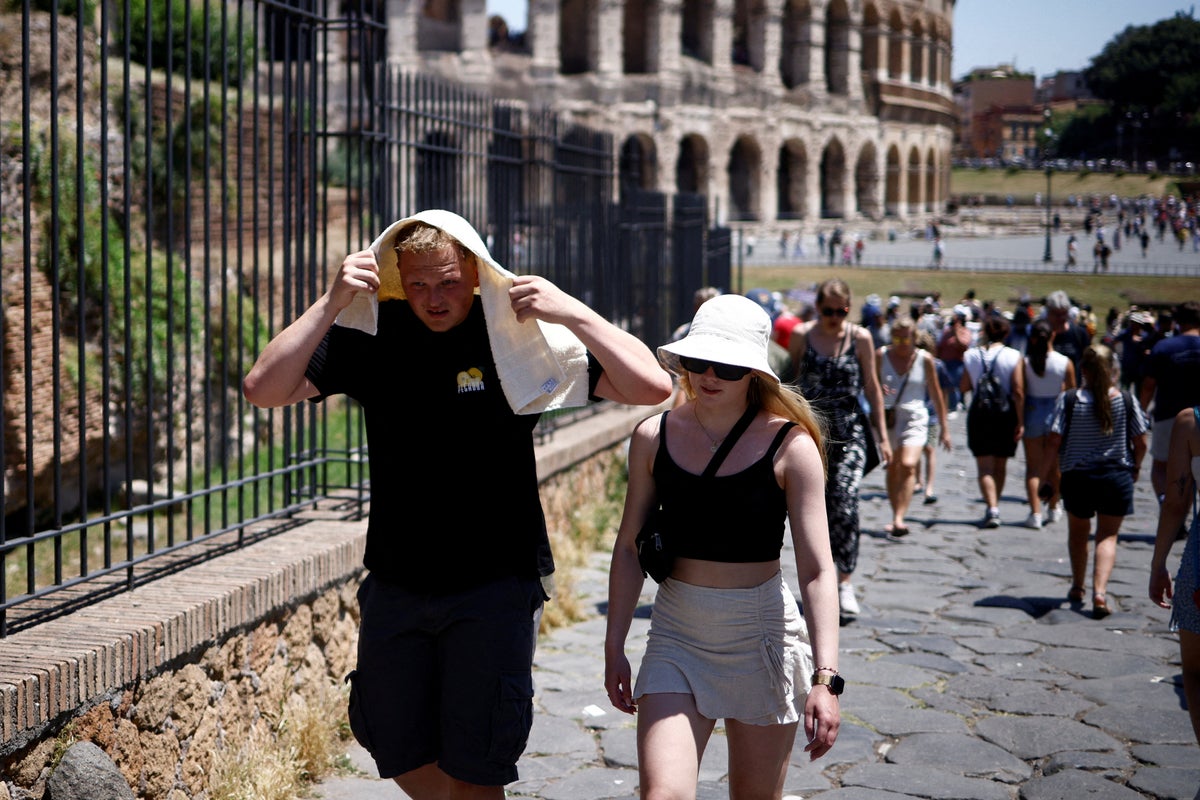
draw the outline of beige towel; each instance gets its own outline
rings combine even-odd
[[[566,326],[537,320],[532,323],[519,323],[507,296],[515,276],[493,259],[475,229],[461,216],[445,210],[428,210],[392,223],[371,245],[382,274],[397,267],[397,258],[391,244],[401,229],[416,222],[422,222],[445,231],[476,255],[479,263],[479,289],[494,359],[505,396],[515,413],[526,414],[585,405],[588,397],[587,349]],[[360,292],[336,319],[337,324],[375,335],[378,323],[378,296]]]

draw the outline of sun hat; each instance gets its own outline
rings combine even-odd
[[[723,364],[746,367],[778,383],[779,379],[769,365],[768,352],[772,322],[767,312],[755,301],[741,295],[729,294],[716,297],[704,303],[696,312],[687,335],[680,340],[660,346],[657,351],[659,359],[668,370],[678,373],[683,371],[678,357],[690,357]]]
[[[1146,325],[1154,325],[1154,319],[1152,315],[1143,311],[1136,311],[1131,314],[1129,318],[1131,322]]]

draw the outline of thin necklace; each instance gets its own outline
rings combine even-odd
[[[718,439],[712,436],[699,418],[698,407],[693,406],[694,415],[698,424],[705,435],[710,441],[710,452],[715,454],[725,437],[722,437]]]

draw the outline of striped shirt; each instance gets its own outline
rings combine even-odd
[[[1060,444],[1059,455],[1059,471],[1066,472],[1072,470],[1115,465],[1133,467],[1125,436],[1125,407],[1124,396],[1120,394],[1111,397],[1113,425],[1112,433],[1107,435],[1103,433],[1095,413],[1094,397],[1087,389],[1079,389],[1073,410],[1068,438]],[[1149,427],[1147,419],[1136,398],[1131,394],[1133,413],[1129,423],[1129,439],[1145,434]],[[1063,429],[1066,392],[1057,397],[1050,427],[1051,432],[1061,435]]]

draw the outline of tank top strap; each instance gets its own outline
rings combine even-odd
[[[797,424],[793,421],[787,421],[780,429],[777,433],[768,449],[764,459],[768,461],[772,461],[787,434]]]
[[[658,449],[665,451],[667,446],[666,437],[667,436],[666,431],[667,427],[666,422],[669,409],[663,411],[660,417],[660,425],[659,429],[660,441],[660,448]]]

